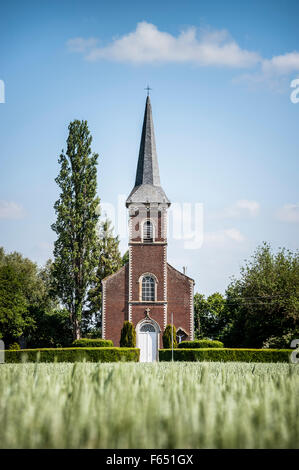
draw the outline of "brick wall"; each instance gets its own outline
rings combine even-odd
[[[130,238],[130,262],[116,273],[103,281],[103,330],[105,339],[112,339],[115,346],[119,346],[121,330],[125,320],[131,320],[135,326],[140,321],[145,318],[145,309],[150,308],[150,317],[158,323],[161,330],[159,347],[162,348],[162,335],[166,324],[171,323],[171,311],[174,315],[174,323],[177,329],[181,326],[188,334],[188,339],[193,339],[193,280],[178,271],[167,263],[166,228],[166,219],[158,210],[155,221],[156,226],[155,239],[153,243],[142,243],[140,235],[131,233]],[[157,278],[156,302],[142,302],[140,296],[140,277],[146,273],[152,273]],[[136,227],[140,230],[148,212],[142,207],[130,211],[130,227]]]
[[[173,321],[177,330],[180,327],[184,329],[188,334],[188,340],[193,339],[193,282],[194,281],[168,264],[167,266],[168,302],[168,314],[167,323],[171,323],[171,313],[173,313]]]

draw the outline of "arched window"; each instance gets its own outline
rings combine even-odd
[[[153,276],[147,275],[142,278],[142,301],[154,301],[155,299],[155,280]]]
[[[153,241],[153,225],[151,221],[150,220],[146,220],[143,225],[143,240],[146,241]]]
[[[147,323],[143,325],[142,325],[140,329],[140,332],[155,332],[155,330],[154,326],[148,323]]]

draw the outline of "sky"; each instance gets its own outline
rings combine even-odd
[[[125,199],[134,185],[147,85],[151,87],[151,97],[161,183],[172,204],[169,217],[168,262],[181,271],[186,265],[188,275],[196,281],[195,290],[206,295],[217,291],[224,293],[232,276],[238,276],[245,259],[249,259],[258,245],[267,240],[276,251],[280,246],[295,251],[298,247],[299,209],[298,180],[299,72],[299,3],[295,1],[155,1],[120,1],[66,0],[20,1],[1,1],[0,28],[0,244],[7,252],[18,251],[42,266],[51,257],[55,235],[50,226],[55,220],[54,204],[59,195],[55,179],[59,170],[58,157],[66,142],[69,122],[75,119],[86,119],[93,137],[92,150],[99,154],[98,175],[98,193],[101,199],[102,214],[110,217],[119,236],[122,254],[127,248]]]

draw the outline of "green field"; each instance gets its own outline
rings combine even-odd
[[[289,364],[203,363],[177,363],[143,364],[125,363],[105,364],[83,363],[69,364],[0,364],[0,448],[230,448],[299,448],[299,366]]]

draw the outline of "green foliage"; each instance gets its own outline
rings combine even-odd
[[[8,349],[11,350],[20,350],[20,346],[19,343],[15,342],[10,344]]]
[[[209,338],[217,340],[224,326],[226,325],[227,319],[226,302],[224,297],[220,293],[216,292],[206,299],[204,295],[196,293],[194,297],[194,320],[195,336],[198,338]]]
[[[56,222],[51,226],[57,235],[54,250],[54,266],[53,273],[55,281],[54,287],[61,301],[69,312],[73,328],[73,337],[77,340],[80,336],[80,326],[83,308],[86,303],[88,288],[94,276],[95,269],[98,263],[98,240],[96,228],[99,216],[99,199],[96,195],[97,183],[97,154],[91,154],[91,145],[92,139],[86,121],[76,120],[70,123],[66,154],[62,151],[59,160],[60,172],[55,180],[60,189],[60,195],[54,206],[57,216]]]
[[[84,312],[84,330],[88,333],[90,322],[100,333],[101,322],[100,313],[101,315],[102,299],[102,280],[106,277],[114,273],[120,269],[122,265],[121,255],[119,249],[119,238],[114,236],[110,220],[106,218],[106,220],[100,223],[99,230],[98,250],[99,250],[98,260],[96,274],[91,284],[91,287],[88,293],[88,310]]]
[[[78,340],[75,340],[72,344],[73,347],[113,347],[113,343],[111,340],[97,339],[82,338]]]
[[[289,348],[291,344],[292,340],[297,339],[299,338],[299,329],[298,329],[284,335],[276,337],[272,336],[266,340],[263,344],[263,348],[277,348],[282,349]]]
[[[1,336],[6,344],[14,342],[23,335],[28,334],[35,326],[34,317],[32,313],[33,309],[45,301],[45,287],[41,278],[36,264],[16,252],[6,254],[1,247],[0,256],[0,328]]]
[[[121,331],[120,346],[123,347],[129,347],[134,348],[136,345],[136,331],[134,326],[133,323],[129,322],[130,321],[125,321],[123,327]]]
[[[12,266],[0,266],[0,326],[3,339],[6,344],[15,338],[16,340],[31,323],[31,319],[28,310],[28,302],[24,293],[22,282],[13,268]]]
[[[5,362],[8,363],[35,362],[80,362],[84,361],[91,362],[106,362],[131,361],[138,362],[139,358],[140,350],[135,348],[131,348],[103,347],[99,348],[91,347],[82,347],[84,348],[75,347],[76,348],[30,349],[25,349],[17,351],[5,351]]]
[[[229,321],[222,332],[221,338],[226,346],[255,347],[261,347],[271,337],[281,337],[295,331],[299,326],[299,253],[293,253],[281,248],[276,254],[272,253],[270,245],[265,243],[258,247],[250,261],[241,268],[241,274],[239,279],[234,279],[229,286],[226,293],[230,317]]]
[[[124,265],[128,263],[129,261],[129,250],[127,250],[124,254],[122,258],[122,265]]]
[[[65,309],[49,308],[45,309],[41,308],[34,308],[32,313],[35,323],[35,327],[27,337],[27,348],[42,348],[65,347],[71,346],[73,339],[73,331],[68,311]]]
[[[224,347],[223,343],[219,341],[207,340],[197,340],[193,341],[182,341],[182,342],[178,344],[178,348],[188,349],[191,348],[191,349],[196,348],[222,348]]]
[[[176,329],[174,325],[168,324],[165,329],[163,335],[162,339],[163,341],[163,348],[167,349],[168,348],[172,348],[172,329],[173,331],[173,348],[177,348],[176,331]]]
[[[176,349],[174,352],[174,361],[206,361],[229,362],[263,362],[267,363],[276,362],[289,362],[292,350],[284,349],[237,349],[219,348],[221,349],[213,348],[202,348],[197,349]],[[171,361],[172,353],[170,349],[159,350],[159,361]]]

